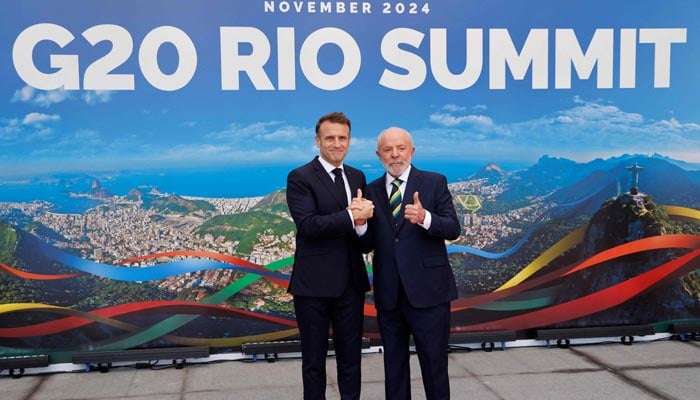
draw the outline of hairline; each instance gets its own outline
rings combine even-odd
[[[382,138],[384,134],[391,130],[397,130],[402,132],[408,137],[411,147],[415,147],[412,136],[407,130],[397,127],[393,126],[383,130],[378,136],[377,139],[377,149],[380,149],[381,146],[380,146]]]

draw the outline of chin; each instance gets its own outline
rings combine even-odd
[[[399,165],[401,166],[394,166],[390,167],[389,171],[390,171],[392,175],[397,176],[401,175],[404,171],[405,169],[403,165]]]

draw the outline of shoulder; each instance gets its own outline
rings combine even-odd
[[[438,182],[447,180],[445,175],[437,172],[422,170],[413,167],[411,174],[422,179],[434,181]]]
[[[367,185],[369,186],[378,187],[384,187],[385,182],[385,178],[384,175],[381,175],[381,176],[375,179],[371,182]]]
[[[343,167],[345,170],[346,175],[351,175],[365,177],[364,173],[362,170],[358,169],[344,163]]]
[[[289,178],[296,176],[302,175],[304,176],[309,174],[314,171],[320,167],[320,163],[315,159],[314,160],[293,169],[289,172],[288,177]]]
[[[360,170],[359,169],[347,164],[343,164],[343,168],[347,171],[351,171],[354,173],[362,173],[360,174],[364,173]]]

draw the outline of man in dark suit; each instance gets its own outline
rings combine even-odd
[[[450,399],[448,371],[448,341],[450,330],[450,301],[457,298],[457,291],[444,240],[454,240],[459,236],[461,227],[459,223],[445,177],[436,173],[419,170],[410,164],[415,150],[410,133],[400,128],[392,127],[379,134],[377,153],[387,173],[368,185],[365,192],[367,198],[375,205],[374,216],[368,221],[369,229],[362,237],[365,252],[373,251],[373,281],[375,305],[378,311],[378,324],[384,349],[385,399],[410,400],[409,337],[413,335],[418,356],[427,400]],[[363,203],[358,197],[353,200],[352,208]]]
[[[336,353],[339,392],[342,399],[359,399],[361,380],[361,352],[364,311],[364,295],[369,289],[369,281],[361,251],[358,233],[367,229],[366,220],[372,216],[372,204],[366,200],[352,210],[347,209],[352,194],[364,189],[366,182],[364,174],[359,170],[343,164],[349,146],[351,125],[349,120],[343,113],[335,112],[321,117],[317,123],[315,141],[321,153],[310,162],[290,172],[287,179],[287,204],[296,225],[296,250],[289,291],[293,294],[296,318],[301,338],[304,399],[325,399],[326,381],[326,360],[328,348],[329,330],[332,326],[334,348]]]

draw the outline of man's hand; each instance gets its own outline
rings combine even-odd
[[[359,226],[365,224],[367,220],[373,216],[374,205],[371,201],[362,197],[362,190],[358,188],[357,193],[357,197],[353,198],[351,203],[347,209],[351,211],[353,218],[355,226]]]
[[[418,192],[414,192],[413,197],[413,204],[406,204],[404,212],[404,218],[414,224],[421,224],[425,221],[426,212],[422,205],[420,201]]]

